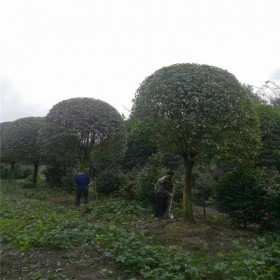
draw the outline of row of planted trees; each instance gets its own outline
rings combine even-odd
[[[14,163],[22,161],[32,162],[34,166],[34,173],[33,178],[35,184],[39,164],[48,164],[59,167],[86,167],[99,168],[100,165],[108,164],[120,158],[124,152],[126,141],[126,133],[123,120],[119,113],[110,105],[102,101],[89,98],[74,98],[60,102],[53,107],[46,117],[32,117],[20,119],[13,122],[5,123],[1,123],[1,161],[11,163],[11,177],[13,177]]]
[[[159,70],[145,79],[137,90],[130,118],[125,121],[113,107],[102,101],[91,98],[75,98],[63,101],[55,105],[45,118],[24,118],[14,122],[1,124],[1,160],[11,163],[11,169],[17,161],[28,160],[34,164],[34,179],[35,183],[39,163],[68,168],[83,166],[89,167],[93,176],[99,175],[102,170],[119,166],[126,172],[131,172],[136,165],[142,167],[142,175],[145,176],[145,165],[152,154],[159,152],[162,156],[162,164],[173,169],[183,168],[184,180],[182,189],[184,214],[185,220],[193,221],[192,198],[192,177],[195,166],[207,166],[220,163],[238,166],[253,162],[260,166],[275,167],[280,172],[280,118],[279,107],[263,104],[255,98],[249,88],[241,85],[233,75],[221,69],[212,66],[193,64],[176,64]],[[180,164],[172,166],[171,161],[175,157]]]

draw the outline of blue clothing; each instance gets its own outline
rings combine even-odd
[[[88,175],[84,173],[82,173],[78,174],[75,178],[75,179],[77,187],[84,187],[88,186],[89,182],[90,184],[90,179]]]
[[[78,207],[80,204],[80,200],[83,195],[84,200],[84,204],[87,204],[89,199],[88,197],[89,197],[88,185],[90,181],[90,179],[88,175],[84,173],[80,173],[75,177],[76,187],[77,185],[76,192],[76,201],[75,205]]]

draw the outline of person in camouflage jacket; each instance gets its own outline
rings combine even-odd
[[[156,184],[155,185],[154,189],[155,199],[155,209],[154,216],[158,218],[159,218],[163,217],[168,208],[168,199],[173,196],[172,192],[173,186],[171,182],[171,180],[174,174],[174,172],[168,171],[164,176],[158,179]]]

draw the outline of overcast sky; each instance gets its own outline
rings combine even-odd
[[[29,116],[45,116],[52,107],[60,101],[75,97],[90,97],[103,100],[115,107],[119,112],[128,116],[136,90],[145,78],[161,67],[177,63],[195,63],[213,65],[227,70],[236,76],[239,82],[260,86],[267,80],[280,81],[280,0],[101,0],[0,0],[0,58],[1,122],[10,121]]]

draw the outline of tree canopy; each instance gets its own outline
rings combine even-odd
[[[25,160],[33,163],[34,167],[34,182],[36,182],[37,175],[39,162],[41,158],[40,150],[38,144],[38,134],[43,122],[43,117],[28,117],[19,119],[13,122],[7,123],[1,133],[1,154],[2,160],[12,163]]]
[[[231,158],[250,158],[256,156],[259,144],[259,125],[257,116],[251,104],[251,100],[245,90],[235,77],[227,71],[207,65],[189,64],[176,64],[160,69],[145,79],[137,90],[132,111],[132,117],[137,119],[144,125],[150,124],[157,140],[161,147],[167,147],[184,158],[185,170],[184,203],[184,216],[186,220],[193,220],[191,200],[190,179],[193,166],[199,157],[213,157],[221,155]]]
[[[97,163],[100,158],[107,162],[121,156],[124,152],[126,141],[126,134],[123,119],[116,109],[107,103],[103,101],[91,98],[74,98],[62,101],[57,104],[49,111],[43,128],[41,131],[41,141],[44,152],[51,163],[62,161],[74,164],[81,164],[83,167],[91,162]]]

